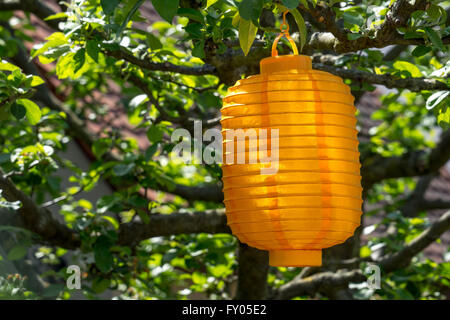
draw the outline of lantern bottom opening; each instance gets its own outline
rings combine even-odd
[[[269,252],[269,265],[277,267],[295,267],[318,266],[322,266],[322,250],[274,250]]]

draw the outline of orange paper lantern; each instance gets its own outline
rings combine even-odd
[[[348,86],[344,84],[342,79],[329,73],[312,69],[312,63],[309,57],[298,54],[295,45],[286,32],[281,34],[274,43],[271,57],[263,59],[260,63],[261,74],[237,81],[224,98],[221,119],[224,151],[223,187],[228,225],[240,241],[256,248],[269,251],[269,263],[273,266],[321,266],[323,249],[343,242],[352,235],[360,222],[362,194],[354,99]],[[260,170],[270,165],[264,162],[258,149],[262,140],[268,146],[269,154],[275,138],[266,132],[272,129],[279,130],[277,170],[274,174],[262,174]],[[293,47],[294,55],[278,56],[276,46],[280,36],[287,36]],[[241,149],[237,148],[238,140],[226,136],[233,129],[247,131],[253,129],[254,135],[248,135]],[[236,161],[244,154],[246,163]],[[251,157],[255,157],[257,162],[247,163]]]

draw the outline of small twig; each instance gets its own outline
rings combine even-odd
[[[78,191],[73,194],[66,194],[62,196],[56,198],[46,202],[41,205],[42,208],[47,208],[57,204],[61,202],[79,194],[84,191],[84,188],[80,188]]]
[[[34,95],[35,91],[34,89],[31,89],[25,93],[15,93],[10,96],[7,98],[1,101],[0,102],[0,107],[2,107],[5,105],[12,103],[17,100],[20,99],[24,99],[32,97]]]
[[[214,90],[218,88],[220,84],[219,83],[211,86],[205,87],[193,87],[180,82],[176,81],[172,79],[164,79],[151,75],[149,75],[152,79],[164,82],[169,82],[177,85],[183,87],[194,90],[200,93],[203,92],[210,90]]]

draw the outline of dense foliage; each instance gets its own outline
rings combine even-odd
[[[197,292],[213,299],[228,299],[236,296],[239,244],[224,225],[216,229],[199,226],[183,233],[184,220],[173,220],[151,227],[154,220],[189,212],[221,211],[220,186],[221,170],[218,164],[206,165],[169,160],[174,143],[169,139],[173,130],[182,127],[193,133],[193,119],[202,119],[204,128],[216,126],[222,97],[228,86],[240,78],[257,72],[259,58],[266,56],[281,23],[281,14],[287,9],[291,32],[305,54],[313,55],[316,66],[344,77],[358,99],[379,84],[398,89],[383,92],[380,106],[371,116],[377,122],[361,145],[366,207],[365,215],[381,217],[375,225],[365,225],[361,233],[370,240],[352,242],[351,255],[346,254],[340,259],[357,258],[356,268],[364,271],[368,260],[399,251],[431,225],[426,205],[405,209],[412,196],[418,197],[419,176],[435,176],[448,157],[420,172],[403,170],[417,152],[425,154],[439,145],[437,138],[450,125],[449,73],[450,1],[396,1],[366,0],[359,1],[253,0],[75,0],[61,3],[61,11],[43,14],[23,0],[14,6],[0,2],[0,174],[40,209],[51,209],[61,221],[61,234],[70,234],[71,243],[60,240],[59,235],[38,227],[41,212],[10,190],[4,181],[0,185],[0,208],[7,212],[34,218],[19,224],[0,223],[0,264],[19,263],[32,258],[37,273],[48,285],[40,286],[22,277],[3,274],[0,280],[0,298],[70,298],[75,292],[66,287],[68,264],[78,264],[82,270],[82,291],[88,298],[95,298],[108,289],[121,298],[159,299],[186,298]],[[450,265],[448,251],[439,264],[421,254],[382,273],[381,289],[373,290],[362,284],[350,286],[352,297],[364,299],[444,299],[450,284]],[[94,136],[86,123],[107,123],[113,103],[118,104],[137,133],[146,137],[144,151],[137,138],[123,133],[120,128],[107,125]],[[270,268],[267,280],[270,295],[305,271],[299,268]],[[68,145],[76,141],[91,151],[92,160],[86,171],[65,155]],[[36,25],[33,13],[53,29],[43,43],[35,42]],[[100,181],[107,181],[114,189],[113,193],[98,195],[98,202],[86,200],[86,194],[94,192]],[[331,298],[336,296],[319,287],[311,291],[299,291],[300,298]],[[405,155],[405,164],[400,164],[396,174],[384,172],[389,160]],[[160,19],[149,22],[142,9],[151,2]],[[153,229],[145,236],[133,237],[132,224]],[[42,65],[50,65],[51,72],[35,74],[37,60]],[[99,97],[120,96],[117,102],[99,103]],[[309,271],[312,276],[335,268],[325,265],[322,269]],[[180,186],[201,188],[182,193]],[[52,93],[48,85],[51,78],[56,81]],[[205,189],[219,193],[208,198]],[[286,53],[291,49],[285,44],[279,47]],[[71,173],[65,178],[60,173],[62,169]]]

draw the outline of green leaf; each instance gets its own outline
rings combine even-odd
[[[150,222],[150,218],[147,212],[146,212],[142,210],[138,209],[137,212],[138,215],[144,224],[148,224]]]
[[[152,125],[147,132],[147,136],[149,140],[153,143],[156,143],[161,141],[163,137],[164,132],[161,127],[156,125]]]
[[[450,129],[450,106],[444,106],[443,108],[439,108],[438,112],[437,113],[437,121],[438,125],[445,129],[445,130]]]
[[[20,68],[11,63],[10,63],[5,60],[1,60],[0,63],[0,70],[5,71],[13,71],[19,69],[20,71]]]
[[[192,275],[192,280],[194,284],[197,284],[202,285],[206,284],[207,280],[206,275],[205,275],[202,273],[195,271]]]
[[[361,34],[357,33],[348,33],[347,36],[348,40],[356,40],[360,38],[361,36]]]
[[[88,40],[86,44],[86,51],[87,53],[94,61],[98,63],[98,58],[100,50],[99,46],[99,42],[97,41],[92,40]]]
[[[133,16],[142,4],[143,4],[144,0],[138,0],[133,6],[128,13],[126,17],[119,28],[116,33],[116,36],[118,39],[127,26],[129,22]]]
[[[74,57],[75,53],[71,52],[68,52],[68,53],[59,58],[59,59],[56,66],[56,73],[59,79],[64,79],[74,75]]]
[[[215,4],[218,0],[207,0],[207,3],[206,8],[207,8]]]
[[[429,111],[430,110],[434,108],[442,102],[443,102],[446,97],[449,96],[450,92],[450,91],[445,90],[447,91],[439,91],[434,93],[427,99],[426,103],[426,107]]]
[[[155,9],[161,17],[170,23],[172,23],[172,21],[177,12],[177,10],[179,6],[179,0],[172,0],[168,1],[166,0],[152,0],[152,3]]]
[[[344,23],[350,25],[347,27],[351,28],[354,25],[361,26],[365,21],[362,15],[356,12],[346,11],[343,15]]]
[[[85,48],[81,48],[76,53],[72,52],[67,53],[61,57],[59,59],[56,66],[56,73],[59,79],[64,79],[69,77],[73,79],[77,79],[89,68],[89,64],[85,64],[86,58],[86,52]]]
[[[118,197],[117,197],[113,195],[107,195],[102,197],[96,202],[97,212],[102,214],[106,212],[110,209],[119,201]]]
[[[192,20],[202,23],[204,23],[204,17],[201,13],[201,12],[192,8],[181,8],[177,10],[177,15],[186,17]]]
[[[163,46],[161,42],[158,37],[157,37],[151,33],[148,33],[147,36],[147,42],[151,50],[157,50],[162,48]]]
[[[0,164],[3,164],[11,161],[11,154],[7,153],[0,153]],[[2,192],[2,191],[1,189],[0,192],[0,196]],[[1,231],[1,226],[0,229]]]
[[[189,23],[185,28],[184,26],[185,31],[189,34],[190,38],[195,39],[199,39],[203,40],[204,38],[203,32],[202,29],[203,26],[199,23]]]
[[[109,138],[103,138],[96,140],[93,144],[92,148],[92,152],[93,152],[97,159],[101,159],[102,155],[103,155],[110,149],[112,144],[112,140]]]
[[[398,288],[394,291],[396,291],[397,297],[401,300],[415,300],[414,296],[411,293],[405,289],[402,288]]]
[[[203,92],[198,96],[197,101],[201,108],[204,110],[215,107],[219,105],[220,105],[221,101],[220,97],[216,96],[213,92]]]
[[[202,40],[198,41],[198,40],[194,42],[194,46],[192,50],[192,55],[201,59],[205,58],[205,53],[204,48],[205,44],[205,40]]]
[[[44,80],[38,76],[32,76],[32,80],[30,84],[33,87],[40,85],[44,83]]]
[[[298,10],[296,9],[290,10],[290,11],[296,21],[299,30],[300,36],[300,50],[301,52],[303,48],[306,43],[307,39],[307,30],[305,22],[302,16]]]
[[[418,68],[418,67],[411,63],[406,61],[395,61],[393,65],[394,68],[401,71],[406,71],[410,73],[412,77],[422,77],[422,74]]]
[[[23,246],[19,245],[18,245],[14,247],[8,252],[8,260],[15,261],[13,260],[18,260],[24,258],[27,253],[27,248]]]
[[[309,8],[308,1],[306,0],[300,0],[301,4],[307,9]],[[332,2],[336,2],[340,0],[332,0],[329,5],[331,7],[332,7],[334,3]]]
[[[32,54],[33,58],[47,51],[49,48],[58,47],[68,43],[68,39],[66,37],[62,32],[55,32],[45,39],[48,41],[41,47]]]
[[[113,167],[113,171],[116,176],[123,176],[127,174],[133,169],[134,169],[135,165],[134,163],[130,163],[128,164],[119,164]]]
[[[106,273],[110,271],[113,265],[114,261],[112,253],[110,252],[110,248],[113,244],[111,240],[107,236],[101,235],[96,241],[93,247],[94,250],[95,262],[97,266],[101,272]]]
[[[69,51],[70,51],[70,45],[66,44],[63,45],[58,47],[50,48],[39,56],[39,61],[43,64],[48,64],[56,60],[62,56]]]
[[[262,10],[264,2],[263,0],[243,0],[239,5],[238,7],[240,16],[245,20],[251,21],[252,20],[256,20],[260,17]]]
[[[232,270],[228,267],[226,265],[220,264],[222,265],[219,265],[208,267],[208,270],[214,277],[219,278],[223,278],[227,276],[232,273]]]
[[[47,298],[47,299],[50,298],[54,299],[58,297],[62,290],[64,290],[64,285],[60,283],[56,284],[52,284],[45,288],[42,294],[42,297]]]
[[[258,29],[251,21],[242,18],[240,19],[239,28],[239,39],[240,45],[245,55],[247,55],[253,43],[257,33]]]
[[[283,5],[289,9],[294,9],[298,7],[300,2],[300,0],[282,0]]]
[[[371,254],[371,250],[368,246],[364,246],[360,248],[360,257],[365,258],[365,257],[369,257]]]
[[[430,27],[426,27],[425,30],[426,33],[433,45],[442,50],[444,49],[443,43],[441,38],[437,32],[431,28]]]
[[[110,279],[97,277],[92,281],[92,289],[95,293],[99,294],[105,291],[110,285]]]
[[[15,103],[13,103],[10,108],[11,113],[17,120],[21,120],[26,115],[26,111],[25,107],[21,104]]]
[[[26,110],[26,114],[25,115],[27,118],[31,125],[35,125],[40,121],[41,117],[41,113],[40,109],[38,105],[32,101],[28,99],[19,99],[18,98],[17,103],[22,105]]]
[[[65,12],[61,12],[54,14],[46,17],[44,20],[47,21],[57,19],[63,19],[68,18],[68,14]]]
[[[78,72],[84,65],[85,61],[85,56],[86,50],[83,48],[82,48],[78,50],[73,57],[74,65],[74,73]]]
[[[102,218],[108,221],[114,228],[114,229],[118,230],[119,228],[119,222],[114,218],[110,216],[102,216]]]
[[[431,47],[423,46],[418,46],[412,51],[412,55],[416,57],[419,57],[424,55],[432,50],[432,48]]]
[[[103,10],[106,15],[110,15],[114,12],[115,8],[119,5],[120,1],[121,0],[101,0],[100,2]]]
[[[232,26],[236,28],[238,27],[241,17],[240,18],[239,12],[236,12],[232,19]]]
[[[218,25],[214,26],[212,33],[213,33],[213,41],[216,43],[222,43],[223,35],[223,33],[221,29],[217,26]]]
[[[426,11],[428,15],[431,19],[437,20],[441,16],[441,12],[438,6],[434,4],[430,4],[427,10]]]
[[[158,148],[159,144],[157,142],[146,149],[145,153],[144,158],[146,161],[150,161],[154,155],[158,150]]]

